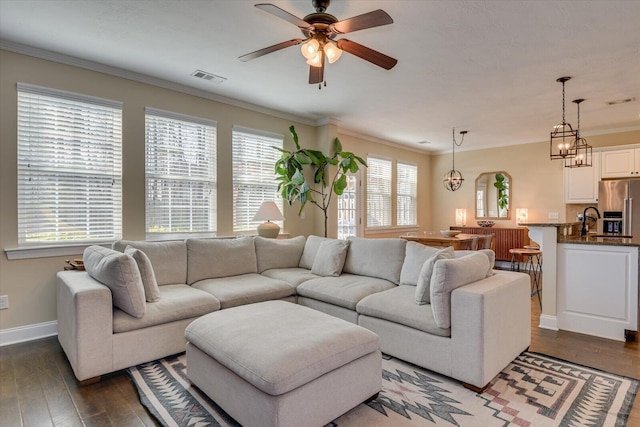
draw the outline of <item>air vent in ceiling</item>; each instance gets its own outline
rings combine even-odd
[[[219,84],[223,83],[226,79],[226,78],[210,73],[201,70],[197,70],[192,73],[192,76],[208,81],[218,84]]]
[[[416,142],[419,144],[431,144],[431,141],[425,140],[421,141]]]
[[[628,103],[635,102],[636,98],[634,97],[630,97],[632,98],[629,98],[614,100],[606,102],[607,105],[616,105]]]

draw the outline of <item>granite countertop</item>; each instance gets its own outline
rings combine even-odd
[[[555,227],[557,228],[567,226],[571,226],[576,225],[581,226],[580,222],[549,222],[545,223],[519,223],[519,225],[523,226],[532,227],[530,226],[543,227]]]
[[[584,244],[597,245],[622,246],[633,246],[640,247],[640,237],[636,236],[632,238],[606,237],[595,237],[592,235],[582,237],[580,236],[570,236],[558,237],[558,243]]]

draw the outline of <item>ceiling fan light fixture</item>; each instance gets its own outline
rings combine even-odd
[[[329,63],[333,63],[339,59],[342,54],[342,50],[338,48],[336,44],[332,41],[328,41],[324,46],[323,49],[327,59]]]
[[[323,63],[322,57],[323,55],[323,51],[319,51],[311,58],[310,58],[306,61],[308,65],[309,65],[313,67],[321,67]]]
[[[312,58],[316,57],[320,49],[320,44],[315,38],[311,38],[310,40],[302,44],[301,49],[302,54],[307,60],[311,60]]]

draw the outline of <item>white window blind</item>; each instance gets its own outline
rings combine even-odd
[[[120,239],[122,235],[122,104],[118,102],[18,83],[18,241],[20,246],[65,243],[88,243]]]
[[[264,221],[252,221],[263,201],[274,201],[282,213],[283,210],[283,201],[278,192],[278,184],[275,173],[275,163],[280,158],[281,152],[272,147],[283,148],[283,136],[262,131],[237,126],[233,126],[232,134],[233,190],[233,232],[255,231],[258,225]],[[282,221],[273,221],[282,227]]]
[[[417,225],[417,165],[398,162],[397,167],[397,225],[401,226],[412,225]]]
[[[358,211],[357,190],[357,185],[358,181],[355,175],[347,175],[347,186],[342,195],[338,196],[338,236],[337,234],[338,239],[346,239],[352,236],[357,236]]]
[[[146,170],[146,230],[148,239],[158,239],[195,236],[215,236],[216,230],[216,123],[215,121],[149,108],[145,108]]]
[[[392,177],[392,161],[370,156],[366,159],[368,164],[367,171],[367,227],[376,227],[391,226],[391,205],[392,189],[391,185]]]

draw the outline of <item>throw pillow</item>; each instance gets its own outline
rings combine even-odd
[[[465,250],[455,251],[455,258],[461,258],[468,255],[476,253],[483,253],[488,257],[490,265],[487,274],[486,278],[495,274],[493,270],[495,266],[495,252],[490,249],[482,249],[475,251]]]
[[[113,243],[113,249],[121,252],[125,252],[127,245],[143,251],[150,261],[153,267],[156,280],[159,286],[170,284],[185,284],[187,277],[187,248],[184,240],[176,241],[138,241],[120,240]]]
[[[481,253],[476,253],[457,259],[446,259],[437,261],[434,266],[430,287],[431,299],[431,305],[436,325],[441,328],[451,328],[451,292],[457,288],[485,278],[489,265],[489,261],[486,255]]]
[[[345,261],[349,245],[349,241],[339,240],[329,240],[321,243],[312,266],[311,273],[323,276],[338,276],[341,274]]]
[[[130,315],[137,318],[142,318],[146,310],[144,290],[139,270],[133,258],[121,252],[99,246],[89,246],[84,250],[83,257],[85,269],[90,276],[107,286],[111,290],[113,305]]]
[[[320,245],[323,241],[335,240],[333,239],[320,237],[315,235],[309,235],[306,240],[306,241],[302,255],[300,259],[299,266],[300,268],[311,269]]]
[[[454,258],[454,251],[452,247],[448,247],[437,251],[437,252],[424,262],[419,275],[416,288],[415,296],[415,300],[418,305],[430,304],[430,284],[434,266],[437,260]]]
[[[255,236],[255,248],[256,252],[258,273],[261,273],[266,270],[278,268],[294,268],[298,267],[305,245],[305,236],[299,236],[288,239],[278,239],[266,238],[259,236]]]
[[[399,284],[400,280],[400,275],[405,256],[406,245],[407,241],[399,238],[369,238],[349,237],[350,245],[344,267],[344,272],[352,274],[379,278],[387,280],[395,284]]]
[[[400,285],[411,285],[416,286],[420,272],[426,260],[427,260],[434,255],[441,249],[428,246],[415,242],[408,241],[406,245],[406,253],[400,276]]]
[[[135,261],[138,267],[141,277],[147,303],[148,302],[154,302],[158,301],[160,297],[160,293],[151,261],[144,252],[129,245],[126,248],[124,253],[132,257]]]

